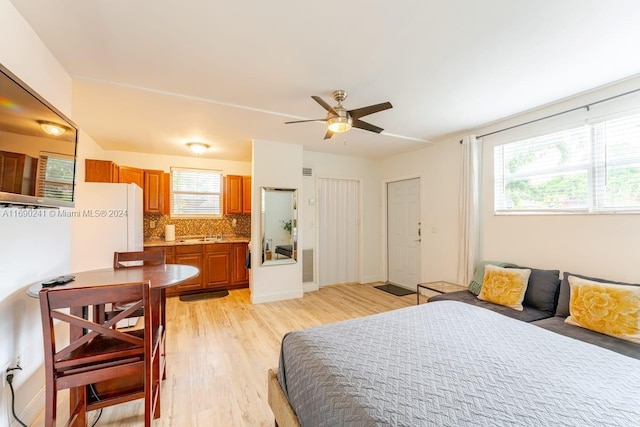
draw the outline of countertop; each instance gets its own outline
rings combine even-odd
[[[179,238],[174,241],[154,240],[146,241],[142,244],[145,247],[178,246],[185,245],[208,244],[223,243],[250,243],[250,237],[226,237],[221,239],[215,238]]]

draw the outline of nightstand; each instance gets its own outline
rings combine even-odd
[[[442,281],[435,281],[433,282],[419,283],[417,286],[417,306],[420,302],[421,291],[424,290],[441,294],[460,291],[467,288],[450,282]]]

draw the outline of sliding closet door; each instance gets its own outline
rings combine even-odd
[[[359,244],[359,182],[355,180],[319,178],[318,191],[318,240],[319,286],[351,282],[358,282],[359,258],[358,248]]]

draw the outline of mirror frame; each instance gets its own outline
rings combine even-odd
[[[269,266],[291,264],[297,263],[297,203],[297,189],[288,188],[266,187],[261,187],[261,195],[260,212],[261,218],[260,222],[261,226],[261,249],[260,264],[263,266]],[[278,247],[284,245],[276,243],[275,248],[273,240],[274,236],[267,236],[267,221],[274,221],[269,217],[269,212],[273,212],[273,207],[270,208],[268,194],[275,193],[279,194],[286,193],[290,193],[291,208],[290,209],[290,240],[291,256],[287,257],[283,254],[276,251]],[[287,218],[277,218],[274,220],[278,222],[283,222],[283,229],[286,230],[284,227]]]

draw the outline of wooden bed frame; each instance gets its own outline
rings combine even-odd
[[[275,425],[278,427],[302,427],[295,412],[291,406],[278,381],[277,376],[277,370],[273,369],[269,369],[268,374],[268,402],[271,408],[275,418]]]

